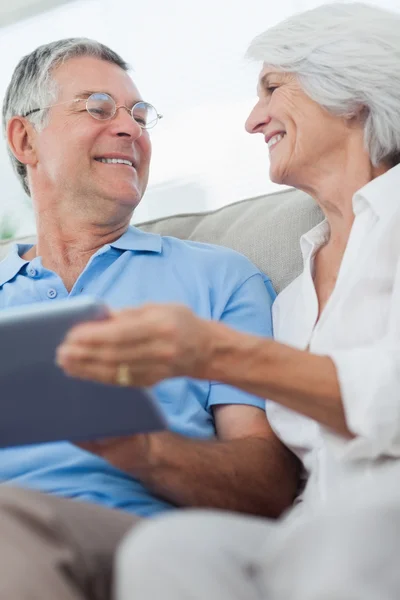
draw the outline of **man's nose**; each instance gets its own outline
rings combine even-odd
[[[128,136],[134,139],[138,139],[142,135],[143,129],[139,124],[132,116],[130,109],[124,106],[119,106],[116,110],[113,120],[113,125],[115,128],[115,133],[120,136]]]

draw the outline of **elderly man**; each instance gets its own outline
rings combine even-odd
[[[127,65],[117,54],[97,42],[75,38],[42,46],[21,60],[14,73],[4,101],[3,118],[12,162],[26,192],[31,196],[37,220],[37,243],[33,246],[15,246],[0,266],[0,309],[36,302],[50,302],[87,293],[98,296],[123,315],[148,302],[173,302],[189,306],[199,317],[219,321],[245,332],[266,336],[271,335],[270,310],[273,294],[270,282],[241,255],[230,250],[142,233],[128,224],[147,187],[151,149],[149,130],[160,118],[154,107],[143,100],[127,71]],[[265,419],[263,401],[252,394],[209,381],[176,378],[155,387],[154,392],[168,417],[171,431],[79,446],[63,442],[1,451],[0,478],[4,484],[0,492],[1,598],[51,600],[104,599],[109,598],[112,560],[116,545],[137,517],[155,514],[179,506],[215,507],[276,517],[292,502],[297,486],[298,461],[278,440]],[[141,308],[143,320],[153,318],[154,306]]]

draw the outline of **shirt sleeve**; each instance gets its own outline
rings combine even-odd
[[[393,289],[391,306],[389,312],[387,334],[372,345],[329,353],[337,370],[348,429],[356,436],[343,446],[343,442],[337,445],[337,451],[345,459],[375,459],[386,456],[400,457],[400,261],[399,261]]]
[[[219,320],[226,325],[240,331],[265,337],[271,337],[273,332],[271,310],[276,295],[270,279],[258,272],[251,276],[235,290],[229,299]],[[254,406],[265,410],[265,400],[256,396],[228,385],[217,382],[211,382],[208,407],[221,404],[237,404]]]

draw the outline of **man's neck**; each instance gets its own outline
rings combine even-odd
[[[67,223],[60,220],[55,221],[43,218],[37,218],[37,243],[23,257],[28,260],[32,260],[36,256],[41,256],[43,267],[59,274],[69,292],[71,290],[76,280],[82,272],[90,259],[97,251],[105,245],[113,242],[122,236],[129,226],[129,221],[121,223],[109,225],[90,224],[76,221]]]

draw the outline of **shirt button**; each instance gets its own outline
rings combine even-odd
[[[37,271],[32,267],[29,267],[28,270],[28,275],[31,277],[35,277],[37,275]]]
[[[57,292],[54,288],[50,288],[47,292],[47,294],[48,298],[53,299],[57,296]]]

